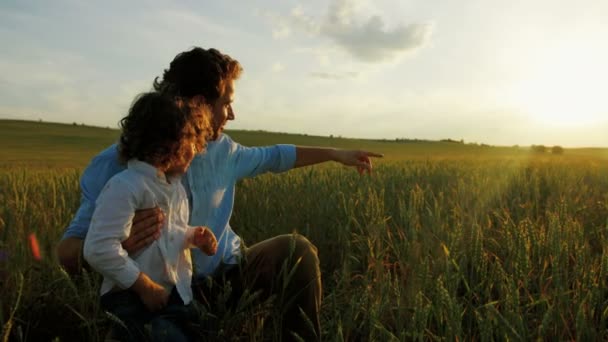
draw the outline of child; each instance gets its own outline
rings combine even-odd
[[[156,93],[146,93],[136,99],[125,118],[121,120],[122,132],[119,145],[119,153],[122,160],[127,162],[128,168],[112,177],[107,183],[97,199],[96,206],[84,244],[84,257],[90,265],[104,276],[101,291],[101,306],[123,322],[115,327],[114,335],[128,341],[148,340],[144,325],[150,323],[152,339],[178,341],[188,339],[183,323],[196,317],[191,301],[193,297],[191,288],[192,266],[189,247],[198,247],[208,255],[214,255],[217,249],[217,241],[211,230],[205,227],[188,227],[189,208],[185,191],[180,180],[196,153],[204,150],[209,129],[210,112],[198,109],[206,106],[189,106],[178,100]],[[129,256],[120,243],[129,236],[135,210],[158,206],[165,212],[165,224],[158,239],[146,248]]]

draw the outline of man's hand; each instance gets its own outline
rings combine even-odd
[[[87,264],[82,257],[83,239],[78,238],[74,237],[70,237],[60,241],[57,246],[56,250],[59,261],[68,274],[73,275],[80,274],[81,267]]]
[[[355,166],[360,174],[366,171],[371,174],[373,168],[371,158],[369,157],[383,157],[383,155],[377,153],[360,150],[334,150],[334,159],[335,161],[347,166]]]
[[[164,222],[165,218],[164,214],[160,208],[154,206],[154,208],[139,210],[135,212],[135,214],[130,234],[128,238],[122,242],[122,246],[129,254],[133,254],[149,245],[160,237],[160,232]]]
[[[296,159],[294,165],[295,168],[323,163],[329,161],[335,161],[347,166],[355,166],[361,175],[364,171],[371,173],[372,169],[372,165],[370,157],[383,157],[383,155],[376,153],[360,150],[345,150],[321,147],[316,147],[296,146]]]
[[[216,254],[217,250],[217,241],[215,236],[209,228],[200,226],[192,229],[195,229],[192,239],[192,244],[196,246],[204,252],[205,254],[210,256]]]
[[[141,272],[136,281],[131,288],[139,296],[143,303],[150,312],[155,312],[160,310],[166,306],[169,298],[169,293],[160,285],[149,278],[145,273]]]

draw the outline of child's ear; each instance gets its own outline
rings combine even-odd
[[[202,95],[196,95],[192,97],[189,102],[189,106],[192,107],[196,108],[201,106],[202,105],[207,103],[205,97]]]

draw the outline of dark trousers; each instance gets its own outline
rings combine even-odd
[[[285,341],[299,340],[297,337],[305,341],[320,341],[320,325],[319,314],[322,296],[321,277],[316,247],[303,236],[296,234],[287,234],[268,239],[244,249],[242,262],[238,265],[224,265],[210,278],[196,281],[193,286],[194,297],[212,314],[218,311],[218,305],[229,314],[236,314],[245,306],[254,303],[276,313],[279,309],[279,317],[274,321],[280,325],[281,339]],[[244,321],[255,319],[253,317],[245,317]]]
[[[101,296],[101,307],[120,321],[114,321],[111,334],[113,340],[126,341],[191,341],[195,337],[187,331],[191,330],[189,324],[196,322],[199,318],[198,313],[192,303],[185,305],[174,287],[166,307],[157,312],[150,312],[145,306],[137,294],[128,290],[108,293]],[[149,324],[149,329],[145,328],[146,324]]]

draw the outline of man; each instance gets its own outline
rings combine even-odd
[[[285,266],[296,269],[284,294],[290,297],[289,307],[284,308],[283,337],[290,340],[296,334],[306,340],[318,340],[320,336],[319,312],[321,300],[321,282],[317,249],[302,235],[282,235],[261,242],[242,250],[240,237],[234,233],[229,224],[234,202],[235,183],[240,179],[268,172],[283,172],[290,169],[330,161],[334,161],[370,172],[372,168],[370,157],[381,157],[381,155],[364,151],[285,145],[249,148],[236,143],[222,133],[227,122],[236,118],[232,106],[235,92],[235,81],[243,71],[239,62],[216,50],[197,47],[177,55],[163,75],[162,80],[154,79],[154,90],[182,98],[192,103],[211,106],[213,135],[205,153],[196,156],[183,179],[190,205],[190,224],[194,226],[206,226],[211,228],[218,240],[218,250],[214,257],[205,256],[196,249],[191,250],[196,271],[195,280],[209,276],[231,280],[237,296],[246,288],[269,296],[277,292],[277,277],[285,260],[293,260],[299,263]],[[88,230],[96,199],[107,180],[126,167],[118,162],[117,146],[113,145],[94,158],[82,175],[81,184],[82,195],[80,208],[57,247],[58,258],[68,272],[77,273],[82,265],[82,244]],[[136,253],[160,236],[164,214],[156,207],[139,213],[134,217],[130,237],[121,244],[128,253]],[[314,327],[313,332],[302,315],[303,311]]]

